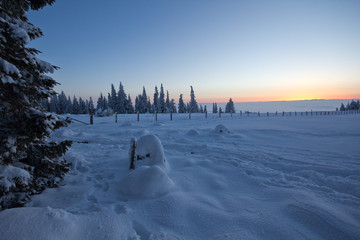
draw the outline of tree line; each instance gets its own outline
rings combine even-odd
[[[156,85],[152,99],[147,94],[145,87],[143,87],[143,91],[135,99],[135,105],[133,103],[130,95],[125,92],[124,87],[120,81],[118,92],[116,91],[114,85],[112,83],[110,91],[105,97],[101,92],[95,107],[92,97],[88,100],[84,100],[81,98],[66,96],[63,91],[58,95],[54,95],[48,98],[42,100],[42,106],[47,111],[59,114],[89,114],[87,113],[92,112],[99,116],[110,115],[114,113],[122,114],[143,113],[190,113],[202,113],[207,112],[207,107],[197,103],[194,91],[192,86],[190,86],[190,101],[186,104],[183,99],[183,94],[180,94],[177,106],[173,98],[170,99],[169,92],[164,90],[163,84],[160,85],[160,91]],[[225,111],[226,113],[235,112],[234,104],[231,98],[230,99],[226,106]],[[213,103],[213,113],[217,113],[219,111],[223,111],[220,107],[218,111],[217,103]]]
[[[345,108],[345,105],[342,103],[339,110],[337,107],[336,111],[340,110],[341,111],[356,110],[360,110],[360,100],[354,101],[353,99],[350,103],[348,102]]]

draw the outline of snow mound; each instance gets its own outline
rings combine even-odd
[[[125,127],[134,125],[130,122],[128,121],[126,122],[124,122],[121,126]]]
[[[125,195],[134,197],[147,198],[155,198],[164,195],[169,192],[174,185],[173,181],[169,177],[165,171],[161,167],[157,166],[142,166],[142,167],[135,169],[120,182],[120,192]]]
[[[56,209],[48,207],[44,208],[34,207],[26,207],[22,208],[16,208],[3,211],[0,217],[1,227],[0,225],[1,239],[43,239],[66,240],[89,239],[138,239],[138,235],[128,221],[121,215],[109,214],[98,214],[76,215],[60,209]]]
[[[135,154],[136,160],[136,167],[141,166],[152,166],[156,165],[160,166],[167,167],[167,165],[163,147],[159,139],[159,138],[154,135],[147,135],[140,137],[140,138],[137,142],[136,150]]]
[[[79,171],[83,173],[88,171],[87,162],[84,157],[84,156],[75,152],[71,150],[65,154],[65,159],[66,161],[71,163],[72,164],[71,166],[72,170],[74,170]]]
[[[193,129],[189,130],[187,133],[187,135],[192,136],[200,135],[199,134],[199,132],[197,130]]]
[[[217,133],[223,134],[224,133],[229,134],[230,132],[224,125],[220,124],[216,126],[214,132]]]

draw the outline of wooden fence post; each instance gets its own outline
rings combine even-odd
[[[267,112],[267,116],[269,116],[269,112]]]
[[[95,109],[91,109],[89,108],[90,122],[91,125],[93,125],[93,117],[95,113]]]
[[[283,117],[285,113],[285,112],[283,110],[282,115]]]
[[[240,116],[242,116],[242,111],[240,111]]]
[[[205,111],[205,118],[207,118],[207,111]]]
[[[191,119],[191,111],[189,111],[189,119]]]
[[[115,123],[117,123],[118,122],[117,113],[115,115]]]
[[[135,169],[135,154],[136,146],[136,142],[135,138],[133,138],[131,139],[130,148],[131,150],[130,151],[131,155],[130,153],[130,164],[129,169]]]
[[[276,110],[275,116],[277,116],[278,112]]]
[[[260,112],[258,110],[258,117],[260,117]]]
[[[139,115],[140,117],[140,113],[138,111],[137,114],[137,120],[139,123],[139,118],[140,118]]]
[[[172,115],[172,110],[170,113],[170,120],[172,121],[173,120]]]
[[[157,113],[158,114],[156,110],[155,114],[155,118],[156,122],[158,119]]]

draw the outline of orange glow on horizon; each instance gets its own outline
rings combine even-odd
[[[268,96],[260,97],[245,97],[241,98],[237,97],[231,97],[234,102],[262,102],[283,101],[294,101],[309,100],[324,99],[328,100],[343,99],[351,100],[360,99],[360,95],[356,96],[343,94],[339,94],[335,95],[316,95],[312,96],[308,95],[300,95],[277,97],[266,97]],[[198,98],[198,103],[214,103],[212,102],[220,103],[224,103],[229,101],[229,98],[220,97],[217,97],[213,98]]]

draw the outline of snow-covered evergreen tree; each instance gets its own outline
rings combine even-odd
[[[235,113],[235,109],[234,104],[232,100],[232,98],[230,98],[228,103],[226,105],[225,109],[225,113]]]
[[[180,94],[178,106],[178,112],[181,113],[186,113],[186,106],[183,100],[183,94]]]
[[[80,114],[86,114],[87,112],[86,104],[84,100],[80,97],[79,100]]]
[[[117,100],[117,107],[115,111],[121,114],[127,113],[126,112],[125,105],[126,104],[127,96],[124,90],[124,88],[121,82],[120,82]]]
[[[80,106],[78,101],[75,95],[74,94],[72,105],[72,112],[70,113],[75,114],[80,114]]]
[[[118,101],[117,94],[115,88],[113,84],[111,84],[111,91],[109,105],[110,108],[114,110],[112,111],[117,111],[119,107],[118,106]]]
[[[72,111],[72,102],[70,96],[68,96],[65,107],[64,113],[71,113]]]
[[[159,103],[159,109],[161,113],[162,113],[166,112],[165,97],[163,85],[161,84],[160,90]]]
[[[165,112],[170,112],[171,111],[170,100],[169,96],[169,92],[167,90],[165,105]]]
[[[217,103],[213,103],[213,108],[212,112],[215,113],[219,112],[218,111]]]
[[[194,91],[192,86],[190,86],[191,90],[190,95],[190,110],[192,113],[196,113],[199,112],[199,107],[196,101]]]
[[[55,94],[53,87],[58,83],[50,77],[44,74],[53,73],[56,67],[37,58],[36,54],[40,52],[33,48],[27,48],[26,45],[32,40],[42,36],[41,30],[28,22],[26,12],[30,9],[37,10],[55,1],[51,0],[1,0],[0,5],[0,125],[0,209],[22,205],[32,194],[36,194],[48,187],[56,186],[65,173],[69,170],[69,165],[61,157],[70,145],[71,141],[53,142],[48,142],[48,136],[54,129],[66,125],[69,121],[44,111],[41,106],[41,100]]]
[[[346,110],[344,104],[342,102],[340,109],[340,111],[345,111]]]
[[[68,110],[68,100],[64,92],[62,91],[58,97],[58,101],[59,105],[58,112],[59,114],[63,114],[67,112]],[[71,103],[71,100],[70,101]]]
[[[153,100],[153,112],[158,112],[160,111],[159,104],[160,106],[159,99],[159,94],[157,86],[155,86],[155,90]]]
[[[95,109],[94,104],[92,98],[93,97],[90,97],[88,105],[88,112],[93,112],[94,114]]]
[[[130,95],[128,95],[128,98],[126,102],[126,112],[130,114],[134,113],[135,110],[134,109]]]
[[[175,101],[176,100],[172,99],[170,101],[169,107],[170,105],[170,111],[174,113],[178,113],[177,112]]]

